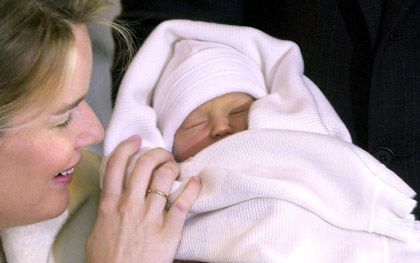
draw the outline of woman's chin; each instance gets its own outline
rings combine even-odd
[[[69,202],[69,194],[67,190],[65,191],[58,191],[58,193],[53,197],[49,200],[55,200],[52,202],[48,202],[48,203],[44,205],[44,207],[43,211],[47,211],[47,212],[40,215],[38,219],[38,222],[50,219],[57,217],[63,213],[64,213],[67,208],[68,208]]]
[[[20,214],[17,218],[21,220],[13,220],[9,222],[4,226],[0,225],[0,229],[23,226],[25,225],[29,225],[37,223],[58,217],[65,212],[68,207],[68,198],[57,203],[52,204],[48,204],[48,207],[44,206],[39,208],[34,211],[31,209],[34,212],[25,213],[25,215]],[[30,211],[29,209],[26,211]],[[43,213],[40,212],[43,211]]]

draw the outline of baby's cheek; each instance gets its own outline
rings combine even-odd
[[[182,161],[187,159],[191,157],[212,143],[210,138],[203,129],[195,129],[194,131],[190,129],[187,133],[179,134],[175,138],[173,150],[175,157],[178,161]]]
[[[231,123],[234,133],[246,130],[248,129],[248,118],[246,116],[242,116],[240,117],[231,119]]]

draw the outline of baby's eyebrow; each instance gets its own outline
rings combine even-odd
[[[194,111],[190,112],[190,113],[186,118],[186,119],[191,118],[201,118],[205,116],[206,114],[206,112],[201,111],[203,110],[195,109]]]

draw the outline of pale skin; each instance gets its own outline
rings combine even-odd
[[[91,44],[85,25],[78,25],[73,27],[75,42],[72,58],[75,66],[68,81],[57,98],[49,103],[46,109],[35,117],[31,109],[25,109],[10,121],[11,127],[26,124],[17,129],[6,132],[0,138],[0,225],[0,229],[36,222],[57,216],[65,210],[68,204],[68,187],[71,182],[73,168],[80,162],[83,149],[102,140],[104,131],[96,116],[85,100],[89,85],[92,66]],[[168,193],[178,173],[178,169],[170,153],[161,149],[152,150],[137,160],[128,182],[125,184],[126,166],[141,145],[141,140],[137,135],[121,143],[113,153],[105,171],[103,189],[97,221],[89,237],[87,247],[88,262],[172,262],[181,238],[182,228],[188,211],[197,197],[200,189],[199,179],[193,178],[183,192],[168,211],[164,210],[166,199],[159,195],[146,193],[149,186]]]
[[[231,93],[220,96],[206,102],[198,107],[188,115],[176,132],[174,138],[173,153],[177,161],[183,161],[193,156],[203,149],[225,137],[248,129],[248,115],[250,107],[254,100],[251,96],[245,93],[236,92],[238,93]]]

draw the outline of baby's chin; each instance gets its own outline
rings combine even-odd
[[[178,154],[175,152],[173,152],[174,158],[176,162],[182,162],[192,157],[194,155],[190,155]]]
[[[173,153],[174,157],[177,162],[182,162],[187,160],[193,157],[200,152],[212,144],[214,143],[207,143],[204,145],[195,145],[181,151],[176,151],[178,150],[173,149]]]
[[[174,151],[173,152],[174,157],[177,162],[182,162],[187,160],[193,157],[198,153],[200,152],[207,147],[207,146],[205,147],[198,148],[194,149],[190,149],[185,151],[180,152]]]

